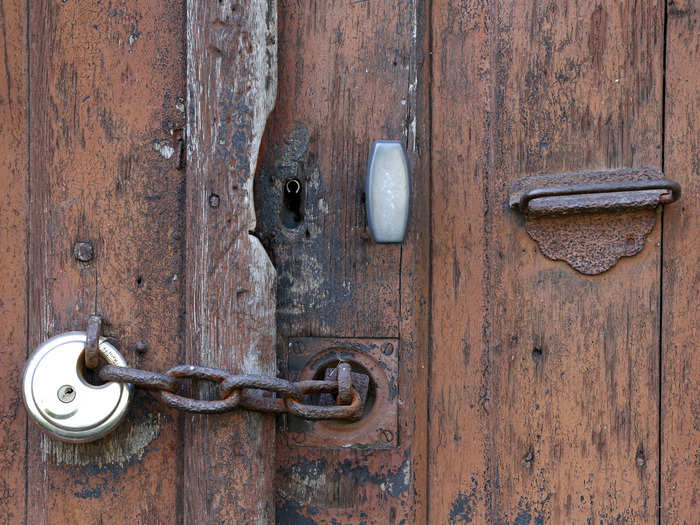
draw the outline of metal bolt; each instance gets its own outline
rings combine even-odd
[[[218,208],[220,204],[220,197],[216,194],[211,194],[209,197],[209,203],[210,207],[214,208]]]
[[[94,251],[92,243],[89,241],[81,241],[74,244],[73,254],[75,258],[79,261],[84,262],[88,262],[92,260],[94,256]]]
[[[58,398],[61,402],[66,403],[70,403],[75,399],[76,395],[75,389],[69,385],[65,385],[60,387],[58,391]]]
[[[136,343],[135,348],[136,352],[140,354],[142,354],[146,352],[148,348],[148,344],[142,341],[140,341]]]
[[[386,355],[389,356],[394,352],[394,347],[393,343],[385,342],[381,347],[382,352]]]

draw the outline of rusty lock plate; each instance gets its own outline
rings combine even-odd
[[[287,414],[286,433],[289,446],[294,447],[379,449],[394,448],[398,443],[398,339],[334,338],[321,338],[302,337],[287,339],[287,374],[292,381],[316,379],[324,379],[341,360],[352,365],[353,381],[357,380],[356,374],[363,374],[369,377],[363,417],[357,421],[306,421]],[[328,400],[320,399],[321,404]]]

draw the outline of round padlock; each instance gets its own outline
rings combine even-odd
[[[126,383],[110,382],[99,385],[92,384],[85,378],[84,351],[87,336],[85,332],[69,332],[54,337],[43,343],[30,358],[25,368],[23,380],[23,396],[28,412],[41,429],[51,436],[63,441],[78,443],[90,442],[103,437],[115,428],[126,414],[132,398],[132,385]],[[100,357],[110,365],[127,366],[126,361],[113,345],[102,339],[99,343]]]

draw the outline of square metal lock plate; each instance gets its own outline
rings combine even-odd
[[[310,338],[303,337],[287,339],[287,374],[292,381],[323,379],[327,368],[336,366],[340,359],[349,362],[354,372],[368,375],[370,379],[363,418],[357,422],[337,421],[306,421],[287,414],[286,433],[289,446],[296,447],[381,449],[394,448],[398,443],[398,403],[399,399],[398,380],[398,339],[334,338]]]

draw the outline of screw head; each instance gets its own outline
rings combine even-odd
[[[73,252],[74,257],[79,261],[84,262],[88,262],[92,260],[94,256],[94,249],[92,243],[89,241],[80,241],[75,243],[74,247]]]
[[[138,341],[135,346],[135,350],[140,354],[142,354],[146,352],[148,348],[148,344],[142,341]]]
[[[381,349],[384,354],[388,356],[392,354],[394,351],[394,346],[391,342],[386,342],[382,344]]]
[[[381,440],[386,443],[390,443],[394,440],[394,435],[392,431],[387,429],[383,429],[381,427],[378,431],[380,435]]]
[[[220,197],[216,194],[211,194],[209,197],[209,203],[210,207],[214,208],[218,208],[220,204]]]

